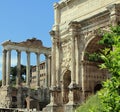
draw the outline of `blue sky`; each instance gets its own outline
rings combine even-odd
[[[29,38],[35,37],[43,41],[43,45],[49,47],[51,46],[51,39],[49,33],[49,32],[51,29],[54,22],[54,16],[53,3],[60,1],[58,0],[0,0],[0,43],[1,43],[7,40],[10,40],[14,42],[19,42],[24,41]],[[1,78],[2,58],[2,47],[0,44],[0,80]],[[12,54],[12,66],[16,65],[16,52],[13,51]],[[21,55],[23,55],[22,58],[21,63],[24,64],[26,58],[24,58],[24,54]],[[35,64],[37,62],[32,61],[31,64]],[[34,55],[30,57],[34,59]]]

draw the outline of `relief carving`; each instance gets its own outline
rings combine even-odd
[[[64,44],[66,43],[62,43],[62,65],[61,63],[62,68],[70,66],[71,60],[71,46],[69,41],[68,43]]]

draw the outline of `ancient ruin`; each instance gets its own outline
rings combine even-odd
[[[51,54],[51,48],[44,47],[42,44],[41,40],[37,40],[36,38],[32,38],[20,43],[12,42],[10,40],[2,43],[3,48],[3,52],[2,75],[2,86],[0,89],[0,99],[2,99],[0,102],[0,107],[3,108],[10,108],[14,107],[13,101],[14,103],[16,99],[17,104],[16,108],[29,108],[27,109],[35,108],[38,110],[40,110],[40,106],[39,105],[41,101],[40,100],[44,101],[43,100],[44,98],[49,99],[49,95],[48,98],[47,95],[50,94],[45,92],[48,92],[47,86],[45,91],[45,87],[44,90],[40,88],[40,67],[39,69],[40,61],[40,54],[44,54],[46,57],[46,71],[47,75],[48,75],[47,71],[49,71],[47,68],[49,68],[48,65],[48,58]],[[17,52],[17,69],[16,86],[16,90],[14,90],[10,83],[10,77],[11,59],[11,51],[14,50]],[[31,79],[30,78],[31,73],[30,72],[30,53],[35,53],[36,55],[36,72],[37,70],[36,77],[36,91],[31,91],[30,82]],[[20,70],[21,72],[21,52],[26,52],[27,59],[26,72],[26,84],[23,86],[21,83]],[[48,80],[46,77],[46,82],[47,84]],[[46,96],[45,95],[43,98],[43,94],[46,94]]]
[[[54,9],[55,21],[52,29],[50,33],[52,41],[52,45],[51,52],[49,48],[43,47],[41,42],[34,39],[30,40],[27,40],[27,42],[18,43],[14,43],[10,41],[5,42],[2,44],[4,49],[3,50],[3,73],[1,93],[1,98],[4,99],[0,102],[0,106],[5,108],[10,106],[10,91],[9,87],[10,61],[10,51],[14,49],[18,52],[18,74],[17,83],[19,86],[20,54],[21,51],[25,51],[27,54],[27,74],[26,85],[29,89],[30,84],[29,80],[30,68],[29,69],[30,63],[30,52],[35,52],[37,56],[37,61],[36,68],[39,64],[39,55],[41,52],[48,55],[51,54],[52,57],[51,70],[49,70],[51,77],[49,82],[51,82],[50,87],[50,103],[41,111],[46,112],[72,112],[80,104],[90,95],[96,93],[96,91],[101,89],[101,82],[106,79],[110,77],[110,74],[105,70],[101,70],[98,66],[102,61],[93,61],[89,60],[88,54],[92,53],[97,52],[101,49],[103,49],[103,46],[99,45],[98,42],[103,35],[103,31],[108,31],[111,25],[116,26],[114,25],[120,24],[120,0],[60,0],[59,2],[54,4]],[[21,105],[21,100],[18,100],[18,109]],[[39,77],[36,83],[39,88]],[[18,97],[21,97],[22,94],[19,91]],[[7,66],[6,64],[7,61]]]

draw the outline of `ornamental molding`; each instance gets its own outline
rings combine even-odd
[[[101,26],[102,25],[107,24],[105,23],[109,23],[110,17],[110,12],[109,11],[105,11],[103,12],[98,14],[86,19],[87,20],[80,21],[81,27],[81,31],[88,30],[88,29],[92,29],[93,30],[94,26],[96,28],[97,26],[97,28]]]

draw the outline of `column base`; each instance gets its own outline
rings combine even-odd
[[[44,108],[42,112],[65,112],[63,106],[53,105],[50,104],[45,107],[47,108]]]
[[[69,103],[65,105],[65,107],[64,112],[74,112],[77,106],[76,104],[70,103],[72,104]]]

